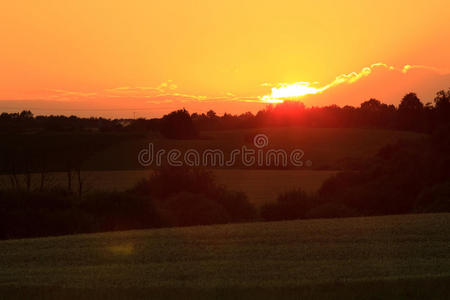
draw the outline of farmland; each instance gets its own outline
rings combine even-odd
[[[98,133],[99,139],[108,147],[88,157],[81,167],[82,171],[84,191],[105,190],[123,191],[130,188],[152,171],[139,165],[137,158],[139,151],[147,147],[149,143],[154,144],[155,149],[177,149],[183,152],[191,148],[200,152],[206,149],[220,149],[227,155],[234,149],[239,149],[243,146],[253,147],[252,136],[256,134],[266,134],[268,139],[267,149],[282,149],[288,152],[294,149],[304,150],[304,161],[310,161],[313,165],[292,169],[246,168],[239,163],[225,169],[215,168],[214,173],[218,182],[233,190],[245,192],[252,203],[258,206],[264,203],[274,201],[279,193],[299,187],[308,192],[315,192],[323,181],[338,170],[350,166],[359,160],[373,155],[383,146],[401,139],[409,140],[424,137],[421,134],[391,130],[283,127],[250,130],[210,131],[202,132],[200,139],[184,140],[175,140],[163,138],[157,134],[123,136]],[[96,135],[76,135],[73,146],[55,144],[57,151],[52,148],[56,140],[65,140],[64,134],[56,135],[49,134],[35,137],[21,136],[20,139],[34,143],[45,144],[52,155],[48,157],[47,168],[54,166],[55,170],[47,170],[45,188],[65,187],[67,183],[65,165],[71,156],[77,157],[80,148],[78,144],[89,144],[96,140]],[[0,188],[10,188],[11,184],[8,175],[0,175]],[[40,187],[40,174],[33,174],[31,181],[35,189]],[[19,182],[24,188],[25,182],[24,176],[18,175]],[[35,165],[44,166],[37,154]],[[26,161],[24,157],[18,156],[18,162]],[[20,137],[16,137],[9,142],[13,143]]]
[[[217,169],[212,171],[218,183],[227,187],[232,190],[245,192],[251,202],[257,206],[265,203],[274,201],[279,193],[300,187],[308,192],[313,192],[317,190],[325,179],[335,173],[334,171],[294,170],[250,170],[228,169]],[[140,180],[150,175],[152,171],[136,170],[122,171],[89,171],[83,172],[83,178],[86,192],[101,190],[106,191],[123,191],[132,187]],[[61,172],[47,174],[48,187],[66,187],[66,174]],[[7,188],[10,186],[8,175],[0,175],[0,187]],[[37,188],[39,185],[39,174],[32,175],[33,187]],[[25,180],[23,176],[19,176],[22,183]]]
[[[448,247],[450,234],[450,214],[410,215],[356,218],[219,225],[79,235],[48,238],[1,241],[0,246],[0,294],[5,298],[71,299],[80,298],[154,298],[184,295],[188,298],[208,297],[231,298],[238,296],[269,298],[289,297],[356,298],[442,298],[448,295],[450,278],[450,252]]]
[[[304,161],[308,160],[312,162],[311,166],[304,166],[300,169],[329,170],[336,170],[360,159],[372,156],[383,146],[401,139],[407,140],[421,138],[422,134],[401,131],[370,129],[314,128],[290,127],[270,128],[222,131],[210,131],[202,132],[200,139],[188,140],[176,140],[166,139],[155,135],[144,138],[130,139],[113,146],[87,160],[84,167],[90,170],[137,170],[142,169],[137,160],[137,156],[140,150],[147,148],[149,143],[154,144],[155,149],[163,149],[167,151],[171,149],[177,149],[183,152],[189,149],[194,149],[200,152],[206,149],[221,149],[227,156],[233,149],[241,149],[242,146],[253,147],[253,141],[251,137],[257,134],[265,134],[268,139],[268,145],[263,149],[283,149],[288,152],[294,149],[301,149],[304,153]],[[230,168],[242,168],[243,166],[238,163]]]

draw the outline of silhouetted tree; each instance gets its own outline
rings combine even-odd
[[[434,100],[436,106],[436,109],[449,109],[450,105],[450,89],[447,91],[441,90],[436,93],[436,98],[435,96]]]
[[[440,124],[449,124],[450,122],[450,89],[446,91],[442,90],[438,92],[437,93],[435,98],[434,99],[435,106],[436,112],[436,121]],[[441,126],[443,125],[439,125],[437,126]]]
[[[19,118],[26,120],[31,119],[33,119],[33,115],[31,111],[27,110],[25,110],[20,113]]]
[[[5,132],[42,131],[59,131],[120,132],[142,132],[158,131],[168,138],[184,139],[197,137],[199,130],[219,130],[276,126],[338,127],[355,128],[380,128],[410,130],[430,133],[437,128],[449,123],[450,117],[450,90],[446,91],[441,90],[437,94],[433,104],[428,103],[425,107],[415,93],[409,93],[403,97],[398,109],[393,105],[387,105],[376,99],[371,99],[362,103],[359,107],[331,105],[322,107],[313,107],[307,108],[300,101],[287,101],[274,105],[269,105],[254,115],[250,112],[239,115],[234,115],[227,113],[220,116],[212,110],[205,113],[194,113],[190,115],[185,109],[172,112],[159,119],[126,119],[112,120],[101,118],[85,118],[58,116],[34,116],[31,112],[26,110],[19,113],[1,113],[0,118],[0,131]]]
[[[392,125],[393,119],[393,113],[395,113],[395,107],[382,103],[378,100],[373,98],[369,100],[364,102],[360,105],[360,109],[361,117],[360,122],[365,125],[371,127],[388,127]]]
[[[399,122],[400,120],[400,128],[407,130],[420,130],[424,128],[424,120],[423,116],[424,108],[423,104],[420,100],[415,93],[407,93],[403,98],[399,106],[398,110],[400,117]]]
[[[423,104],[422,103],[415,93],[408,93],[403,97],[399,106],[399,112],[402,113],[418,113],[422,112],[423,108]]]
[[[197,128],[195,127],[190,115],[187,110],[183,109],[181,110],[175,111],[167,115],[162,118],[162,125],[161,132],[165,137],[175,139],[185,139],[194,138],[198,136]]]

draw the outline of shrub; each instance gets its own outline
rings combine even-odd
[[[216,195],[218,204],[224,207],[226,211],[229,216],[229,221],[236,222],[241,222],[251,220],[255,218],[257,214],[255,207],[249,202],[246,194],[242,192],[230,191],[222,187],[217,189],[217,193]]]
[[[138,183],[130,192],[143,196],[147,196],[157,200],[158,209],[160,209],[165,218],[170,224],[181,225],[193,225],[232,222],[239,222],[251,220],[256,216],[256,210],[250,203],[244,193],[230,191],[223,187],[217,185],[211,172],[205,170],[180,167],[164,167],[156,172],[149,178]],[[186,216],[182,217],[183,211]]]
[[[86,216],[80,211],[76,209],[75,204],[76,198],[66,192],[57,190],[42,192],[33,192],[17,191],[4,191],[0,192],[0,199],[1,203],[0,210],[0,239],[10,238],[44,236],[66,234],[77,233],[85,228]]]
[[[225,208],[215,201],[201,194],[195,194],[188,192],[181,192],[170,197],[162,204],[162,208],[167,212],[166,216],[170,222],[170,225],[175,226],[205,225],[223,223],[227,223],[230,219]]]
[[[82,210],[95,217],[93,228],[97,231],[108,231],[119,230],[140,229],[158,227],[164,225],[155,207],[153,200],[149,197],[124,192],[120,193],[116,192],[98,193],[85,197],[80,205],[81,210]]]
[[[156,170],[154,174],[147,179],[141,180],[135,187],[130,190],[130,192],[142,195],[149,195],[156,198],[165,198],[183,191],[194,193],[212,194],[217,188],[212,173],[205,170],[181,167],[163,167],[163,168]]]
[[[434,212],[450,212],[450,180],[441,184],[437,184],[423,191],[419,196],[415,204],[414,212],[423,212],[427,213]]]
[[[350,208],[344,204],[336,203],[324,203],[307,211],[304,218],[336,218],[355,217],[361,215],[357,210]]]
[[[297,189],[292,191],[281,194],[278,197],[276,203],[272,203],[266,204],[261,208],[261,215],[264,220],[272,221],[277,220],[283,220],[296,219],[303,218],[306,212],[314,206],[315,202],[315,197],[308,195],[302,189]]]

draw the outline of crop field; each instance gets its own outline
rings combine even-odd
[[[139,165],[137,158],[139,151],[147,147],[150,142],[155,148],[164,150],[177,149],[183,152],[189,149],[195,149],[200,152],[206,149],[221,149],[227,156],[233,149],[239,149],[244,146],[253,147],[252,137],[256,134],[266,134],[268,139],[268,144],[264,149],[282,149],[288,152],[294,149],[301,149],[304,153],[303,161],[310,161],[311,165],[290,169],[267,168],[263,169],[247,168],[238,163],[226,169],[216,168],[214,172],[218,183],[226,186],[230,189],[245,192],[251,202],[257,205],[274,201],[279,193],[299,187],[308,192],[314,192],[319,188],[322,182],[337,170],[363,158],[373,155],[383,146],[401,139],[417,139],[424,136],[420,134],[400,131],[368,129],[349,129],[315,128],[284,127],[249,130],[211,131],[201,133],[201,138],[193,140],[173,140],[162,138],[156,133],[145,138],[139,135],[126,137],[122,136],[113,136],[98,134],[105,140],[105,144],[114,144],[103,151],[95,154],[85,161],[82,172],[84,192],[99,190],[112,190],[121,191],[130,188],[138,181],[152,172],[151,168],[145,169]],[[46,174],[45,187],[67,186],[67,175],[63,172],[52,172]],[[11,186],[9,175],[0,175],[0,188],[7,188]],[[35,189],[40,187],[40,174],[33,174],[31,180],[32,185]],[[64,159],[58,156],[50,156],[49,159],[58,160],[54,165],[61,165],[59,171],[64,171]],[[60,137],[49,135],[41,142],[51,145]],[[24,187],[26,181],[23,175],[18,175],[20,184]],[[72,147],[67,154],[76,156],[77,147]],[[114,139],[118,140],[117,144],[111,143]]]
[[[265,134],[268,139],[268,145],[262,149],[282,149],[289,152],[296,148],[304,151],[304,161],[311,161],[311,166],[304,166],[299,169],[335,170],[353,161],[372,156],[383,146],[401,139],[418,139],[424,135],[410,132],[388,130],[366,129],[307,128],[291,127],[283,127],[281,128],[271,128],[240,130],[202,132],[202,138],[193,140],[171,140],[156,136],[137,139],[131,139],[111,147],[105,151],[96,155],[86,162],[85,168],[91,170],[127,170],[142,169],[137,160],[139,151],[148,147],[149,142],[154,145],[155,152],[160,149],[168,150],[177,149],[183,152],[190,148],[201,152],[206,149],[221,149],[227,157],[233,149],[240,149],[244,146],[253,147],[252,137],[256,134]],[[229,168],[243,168],[239,163]]]
[[[265,203],[275,201],[278,194],[287,191],[300,187],[308,192],[313,192],[317,190],[325,179],[334,174],[334,171],[292,170],[249,170],[227,169],[215,169],[213,173],[218,183],[232,190],[245,192],[252,203],[258,206]],[[99,191],[97,190],[123,191],[132,187],[140,180],[150,175],[152,171],[134,170],[129,171],[88,171],[82,173],[86,192]],[[66,187],[67,183],[67,174],[60,172],[56,173],[47,174],[47,187]],[[0,175],[0,188],[6,188],[10,187],[9,176],[5,175]],[[38,189],[40,182],[40,174],[32,174],[32,186]],[[24,186],[25,182],[24,176],[18,176]]]
[[[446,298],[450,290],[450,214],[413,215],[334,219],[303,220],[279,222],[237,224],[146,230],[91,234],[46,238],[0,241],[0,298],[9,299],[20,298],[33,299],[72,299],[95,298],[106,299],[179,297],[197,299],[201,296],[223,298],[247,297],[270,298],[330,298],[335,299],[360,298],[369,299],[410,298]]]

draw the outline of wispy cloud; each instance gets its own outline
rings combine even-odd
[[[173,91],[179,88],[178,87],[172,80],[171,80],[167,80],[169,81],[163,82],[157,86],[126,86],[107,89],[105,90],[106,92],[117,93],[164,93],[168,91]]]
[[[449,72],[449,70],[442,69],[434,67],[422,65],[405,65],[402,69],[402,73],[407,73],[409,70],[414,69],[423,69],[433,71],[439,74],[448,74]]]
[[[253,97],[235,95],[234,93],[228,92],[221,95],[217,95],[209,96],[182,92],[177,85],[171,79],[156,86],[124,86],[105,89],[100,91],[90,92],[82,92],[54,89],[47,89],[52,94],[47,98],[54,100],[64,100],[81,101],[95,97],[99,99],[105,100],[109,99],[114,100],[123,99],[123,101],[141,101],[142,103],[155,104],[180,103],[199,102],[224,102],[229,101],[234,102],[238,101],[243,102],[258,102],[260,101],[258,96],[251,96]]]
[[[308,95],[317,95],[321,97],[328,97],[330,91],[336,91],[342,89],[336,87],[352,86],[351,91],[356,90],[352,84],[361,81],[375,72],[382,75],[373,77],[384,78],[380,81],[386,82],[386,77],[393,78],[390,74],[395,75],[395,80],[403,82],[403,78],[413,70],[421,70],[430,71],[434,74],[442,74],[446,72],[437,68],[421,65],[406,65],[399,68],[383,63],[375,63],[356,72],[346,73],[336,76],[334,80],[326,84],[321,84],[317,81],[311,82],[300,81],[292,83],[264,83],[260,86],[270,89],[266,95],[238,95],[229,91],[216,95],[205,95],[186,92],[170,79],[157,85],[122,86],[96,91],[74,91],[59,89],[47,89],[48,100],[69,101],[98,101],[102,103],[110,103],[116,105],[147,105],[170,104],[174,106],[178,104],[185,105],[190,103],[195,106],[210,102],[212,107],[216,103],[226,106],[230,103],[275,103],[287,100],[301,100]],[[377,89],[369,88],[371,92],[378,96]],[[389,83],[387,87],[392,88],[398,84]],[[349,99],[347,95],[341,99]],[[332,101],[340,101],[333,97]]]
[[[362,68],[360,72],[353,72],[346,74],[340,74],[330,83],[321,86],[319,82],[308,82],[280,83],[263,83],[262,86],[269,87],[271,88],[271,93],[260,97],[261,101],[270,103],[299,98],[313,94],[319,94],[331,88],[344,84],[351,84],[356,82],[363,78],[367,77],[377,69],[382,69],[390,71],[397,72],[404,74],[408,73],[411,69],[423,69],[432,71],[441,74],[445,74],[447,71],[433,67],[421,65],[406,65],[401,68],[397,68],[380,62],[371,65],[371,66]]]
[[[50,93],[51,94],[47,97],[51,99],[61,100],[62,101],[67,100],[67,101],[81,98],[94,97],[98,95],[96,92],[89,92],[71,91],[59,89],[48,89],[45,91],[50,92]]]

